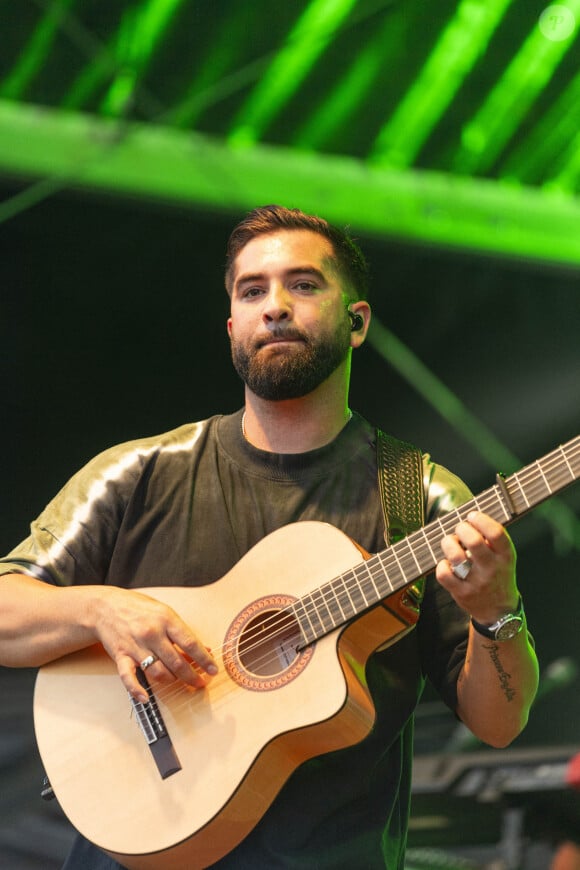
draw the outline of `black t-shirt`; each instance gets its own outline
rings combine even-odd
[[[371,553],[384,548],[384,527],[377,481],[375,430],[357,414],[331,444],[305,454],[274,454],[256,449],[242,437],[240,412],[185,426],[161,436],[114,447],[94,459],[67,484],[31,527],[31,536],[3,560],[2,571],[18,570],[61,585],[106,583],[130,587],[174,585],[197,586],[217,581],[259,540],[284,524],[318,519],[335,525]],[[377,712],[374,729],[360,744],[307,761],[294,772],[266,814],[242,843],[215,866],[223,870],[247,868],[402,868],[409,806],[412,747],[412,714],[428,676],[451,709],[456,705],[456,679],[463,660],[467,618],[432,578],[428,578],[418,627],[392,647],[371,655],[365,673]],[[468,500],[470,493],[460,480],[424,457],[425,494],[428,519]],[[90,845],[79,843],[68,867],[96,867],[99,853]],[[203,638],[203,618],[195,628]]]

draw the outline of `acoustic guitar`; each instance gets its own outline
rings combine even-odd
[[[38,747],[53,789],[65,814],[79,831],[130,870],[192,870],[209,866],[233,849],[254,827],[292,772],[306,759],[362,741],[374,724],[374,707],[365,682],[365,663],[374,650],[394,642],[413,628],[419,615],[414,584],[443,558],[439,542],[473,509],[484,511],[506,526],[580,477],[580,440],[579,436],[507,478],[498,475],[495,484],[467,503],[375,555],[364,553],[353,541],[331,525],[311,520],[288,525],[265,537],[217,583],[197,588],[152,588],[145,592],[173,607],[187,623],[199,626],[219,665],[220,673],[199,691],[182,684],[157,685],[138,672],[150,698],[146,704],[129,699],[113,663],[99,644],[66,656],[40,668],[35,688],[34,711]]]

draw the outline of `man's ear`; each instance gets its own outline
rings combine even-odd
[[[232,333],[232,319],[233,318],[229,317],[226,322],[226,327],[229,338],[231,339]]]
[[[351,332],[351,347],[356,348],[363,344],[366,338],[371,319],[371,309],[369,303],[365,300],[359,300],[350,304],[349,307],[352,312],[358,314],[362,319],[363,325],[358,329]]]

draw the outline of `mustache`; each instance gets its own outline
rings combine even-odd
[[[301,333],[300,331],[293,327],[280,327],[278,326],[269,331],[268,336],[256,342],[256,346],[260,348],[275,340],[297,340],[308,344],[308,338]]]

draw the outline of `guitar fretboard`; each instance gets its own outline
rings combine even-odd
[[[505,479],[499,476],[496,484],[454,510],[433,521],[405,538],[316,589],[296,602],[291,609],[300,626],[305,645],[313,642],[338,627],[345,624],[389,596],[433,570],[443,556],[440,544],[443,537],[453,532],[458,522],[466,518],[472,510],[482,511],[506,526],[580,478],[580,435],[575,438]]]

